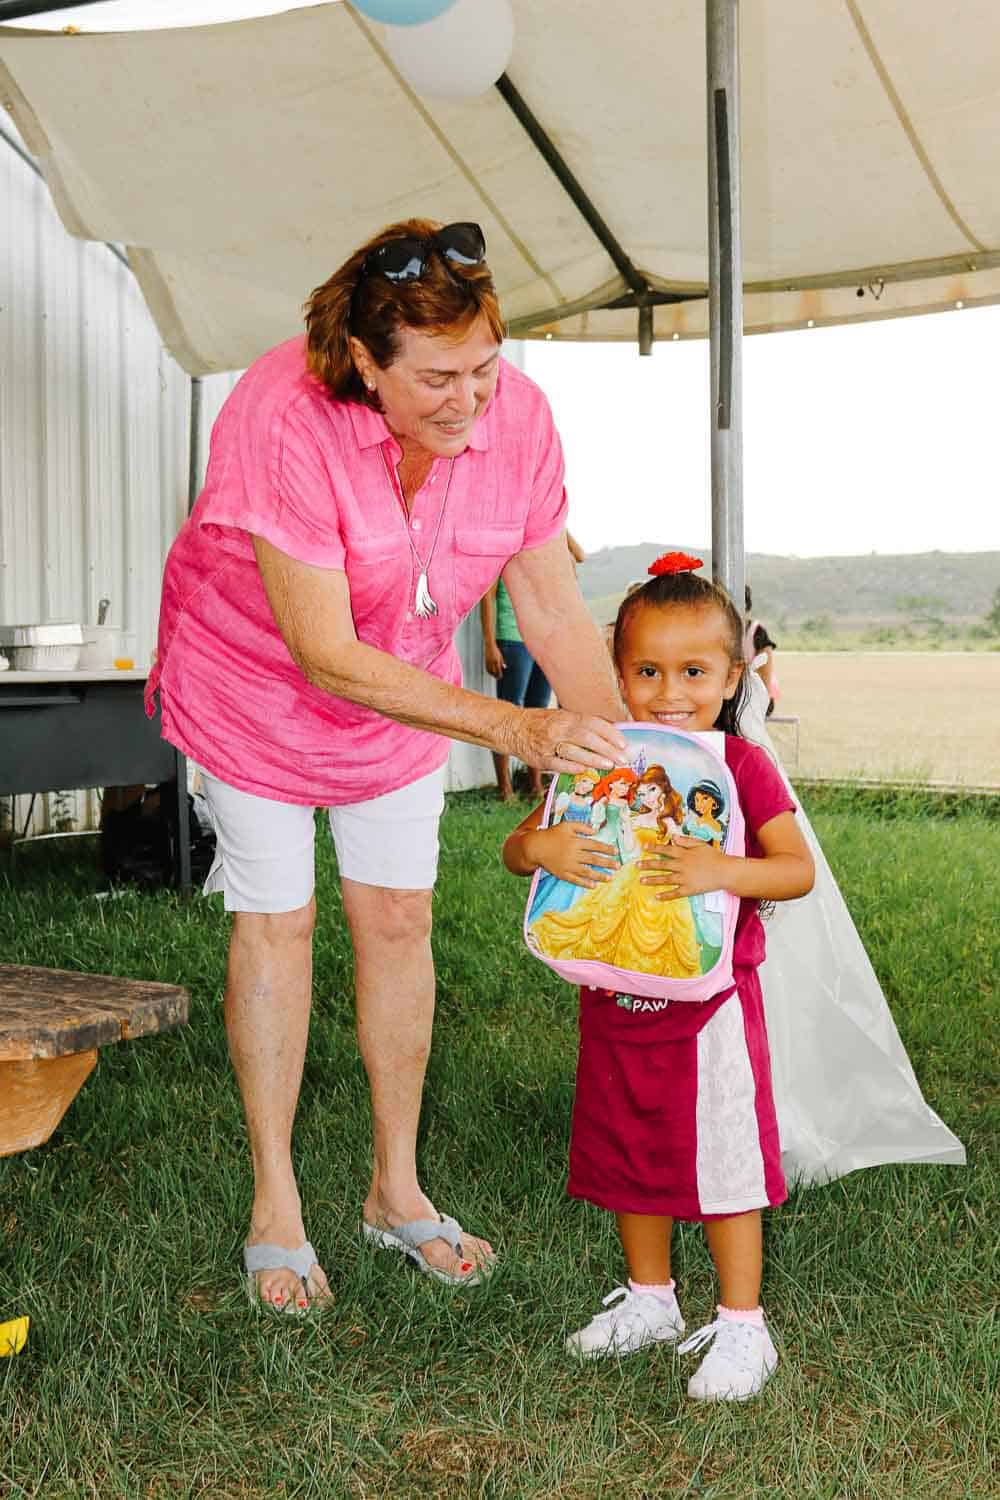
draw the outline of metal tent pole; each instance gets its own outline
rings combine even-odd
[[[745,577],[743,527],[742,416],[742,274],[739,55],[739,0],[706,0],[706,48],[707,80],[709,303],[711,406],[712,554],[713,577],[727,588],[742,615]]]
[[[192,376],[190,380],[189,452],[188,501],[188,514],[190,515],[198,496],[202,480],[202,450],[201,433],[202,377]]]

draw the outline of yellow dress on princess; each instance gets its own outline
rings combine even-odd
[[[614,879],[586,891],[568,911],[548,910],[529,928],[542,953],[551,958],[595,960],[633,971],[676,978],[696,977],[701,974],[701,956],[690,900],[660,901],[656,898],[662,887],[643,885],[638,865],[662,840],[656,830],[639,827],[634,830],[638,846],[636,857],[619,870]]]

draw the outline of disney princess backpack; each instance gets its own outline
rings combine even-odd
[[[568,982],[652,1000],[705,1001],[733,985],[732,954],[739,899],[724,891],[661,901],[664,885],[643,885],[640,863],[679,834],[704,840],[727,854],[745,854],[745,826],[733,776],[724,759],[724,735],[718,731],[698,733],[633,722],[618,725],[629,747],[621,763],[604,774],[596,771],[555,776],[548,790],[541,827],[569,820],[614,852],[620,862],[612,878],[587,889],[538,869],[533,877],[524,918],[524,937],[531,952]]]

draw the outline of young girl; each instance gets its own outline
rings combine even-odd
[[[725,758],[735,780],[747,827],[747,858],[728,855],[704,840],[680,836],[643,851],[637,869],[665,920],[697,894],[724,888],[741,899],[732,960],[736,985],[705,1002],[657,1002],[656,1008],[628,1004],[629,997],[587,988],[581,991],[580,1044],[570,1157],[569,1192],[615,1212],[629,1274],[628,1288],[616,1287],[592,1321],[567,1339],[567,1351],[582,1358],[629,1354],[657,1341],[674,1342],[685,1329],[671,1276],[671,1234],[674,1218],[702,1221],[720,1284],[719,1316],[680,1346],[681,1352],[713,1345],[687,1385],[695,1399],[743,1400],[758,1394],[778,1362],[759,1304],[762,1263],[761,1209],[785,1200],[758,968],[765,954],[758,904],[801,896],[813,885],[813,860],[794,820],[794,807],[783,780],[765,753],[739,736],[743,621],[723,589],[689,571],[700,562],[669,554],[651,567],[652,579],[623,602],[614,631],[614,654],[621,690],[632,720],[696,731],[725,730]],[[614,878],[615,859],[584,830],[542,830],[539,807],[507,838],[502,856],[510,871],[527,876],[539,868],[593,890]]]

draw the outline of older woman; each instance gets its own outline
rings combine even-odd
[[[400,1251],[442,1281],[476,1282],[493,1249],[438,1213],[418,1185],[416,1135],[434,1004],[431,905],[448,738],[465,740],[555,771],[609,766],[621,754],[617,696],[607,657],[577,589],[564,534],[566,506],[560,445],[542,392],[499,356],[504,329],[478,225],[409,220],[379,232],[314,292],[307,306],[307,333],[263,355],[243,376],[215,423],[205,489],[171,549],[164,576],[158,656],[148,693],[159,690],[164,736],[200,765],[217,832],[217,860],[206,884],[233,914],[225,1002],[228,1039],[247,1121],[256,1188],[243,1260],[256,1295],[279,1308],[328,1295],[326,1278],[306,1237],[291,1156],[292,1128],[302,1073],[311,997],[314,809],[328,808],[355,962],[358,1039],[373,1100],[373,1171],[361,1225],[373,1243]],[[528,710],[463,690],[453,632],[502,570],[528,646],[559,694],[560,710]]]

